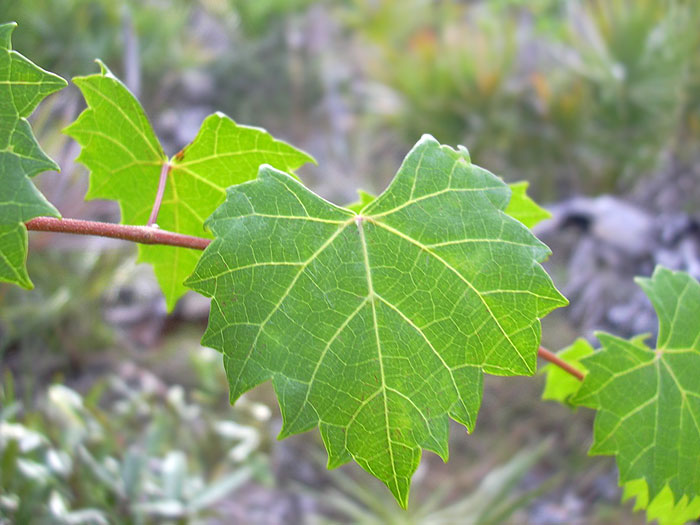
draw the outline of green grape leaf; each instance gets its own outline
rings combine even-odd
[[[423,447],[447,459],[449,416],[473,430],[481,400],[483,372],[501,375],[534,374],[541,329],[539,318],[566,303],[538,262],[550,252],[526,227],[504,213],[511,193],[507,185],[494,175],[472,164],[461,148],[458,152],[425,135],[407,156],[389,188],[357,214],[323,200],[288,175],[264,166],[256,180],[229,188],[226,201],[207,222],[215,236],[186,285],[213,299],[203,344],[223,351],[232,402],[256,385],[271,379],[284,417],[280,438],[319,426],[332,468],[352,459],[388,486],[403,507],[407,504],[410,479],[418,465]]]
[[[538,223],[551,217],[551,213],[545,209],[541,207],[527,195],[527,190],[529,186],[529,182],[525,181],[509,184],[512,191],[511,199],[505,211],[510,215],[524,224],[529,228],[533,228]]]
[[[650,502],[648,486],[643,478],[624,483],[622,500],[623,502],[636,497],[634,511],[646,509],[647,521],[657,520],[660,525],[682,525],[686,523],[695,521],[700,515],[700,495],[690,500],[686,495],[676,501],[668,485]]]
[[[266,163],[284,171],[293,171],[313,158],[281,141],[276,140],[263,129],[239,125],[219,112],[206,117],[194,141],[171,159],[167,159],[142,107],[122,82],[101,63],[101,73],[73,79],[86,99],[88,107],[65,131],[83,147],[78,158],[91,172],[88,199],[102,198],[117,200],[120,206],[122,224],[147,225],[157,193],[161,170],[167,161],[170,167],[157,223],[161,229],[203,237],[211,237],[203,222],[224,201],[226,187],[254,179],[260,165]],[[181,283],[192,272],[200,255],[199,251],[185,248],[153,245],[139,245],[139,260],[153,265],[156,277],[165,296],[169,311],[188,289]]]
[[[550,363],[543,367],[541,372],[546,374],[546,380],[542,398],[546,400],[551,400],[558,401],[564,404],[570,405],[569,401],[572,396],[577,393],[582,384],[580,380],[554,364]],[[594,349],[585,339],[579,338],[573,344],[557,353],[557,356],[564,360],[578,370],[584,373],[587,371],[581,363],[581,359],[594,353]]]
[[[594,427],[594,439],[590,454],[616,455],[621,484],[642,478],[648,483],[649,497],[652,501],[668,486],[677,500],[685,496],[691,500],[700,495],[700,371],[700,284],[688,274],[657,267],[650,279],[636,279],[656,309],[659,320],[659,334],[656,349],[649,348],[640,337],[629,341],[604,333],[597,335],[603,347],[581,361],[588,372],[572,403],[597,409]]]
[[[358,196],[358,200],[345,206],[348,209],[356,213],[358,213],[371,202],[377,197],[363,190],[357,190]]]
[[[523,181],[522,182],[512,183],[509,186],[512,192],[510,200],[505,213],[525,224],[528,228],[532,228],[541,221],[550,218],[551,214],[539,205],[526,194],[529,182]],[[357,214],[377,197],[363,190],[358,190],[358,200],[345,206]],[[465,148],[465,155],[468,155]]]
[[[35,187],[29,178],[43,171],[59,169],[57,165],[43,152],[32,132],[27,118],[44,98],[66,86],[65,80],[42,69],[12,49],[11,36],[17,24],[7,23],[0,26],[0,281],[11,282],[27,288],[33,288],[26,270],[27,232],[23,223],[37,216],[59,216],[58,212]]]

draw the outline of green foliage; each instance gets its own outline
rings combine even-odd
[[[562,41],[571,57],[568,67],[571,73],[567,80],[558,79],[561,97],[567,91],[581,93],[581,113],[576,118],[582,120],[581,133],[572,144],[588,144],[595,154],[582,150],[576,156],[603,185],[608,181],[624,183],[658,165],[659,157],[677,137],[683,121],[686,99],[693,96],[689,68],[697,59],[700,41],[697,29],[700,22],[700,10],[696,2],[677,2],[666,0],[592,0],[570,8],[568,23]]]
[[[658,169],[664,153],[683,144],[693,149],[700,135],[697,86],[700,51],[700,6],[697,2],[666,0],[591,0],[583,2],[500,0],[481,2],[402,0],[369,1],[356,0],[349,9],[351,25],[368,43],[366,64],[371,76],[394,90],[403,104],[391,115],[391,125],[411,142],[418,133],[430,132],[443,142],[468,144],[473,156],[496,171],[530,180],[539,195],[555,196],[563,185],[568,193],[576,190],[592,193],[630,187],[637,179]]]
[[[300,10],[311,4],[313,0],[256,0],[254,3],[246,0],[231,0],[231,4],[240,20],[242,29],[251,36],[264,34],[270,31],[271,27],[279,29],[279,22],[283,21],[285,16]]]
[[[658,520],[659,525],[680,525],[697,520],[700,515],[700,496],[690,499],[686,495],[678,500],[667,485],[650,503],[647,483],[643,478],[625,483],[622,499],[624,501],[632,498],[636,498],[634,510],[646,509],[646,513],[648,521]]]
[[[230,188],[226,201],[207,222],[217,238],[204,253],[187,285],[213,299],[209,325],[202,343],[223,351],[233,401],[255,385],[272,378],[284,419],[281,437],[319,426],[332,467],[353,459],[386,484],[404,507],[407,503],[410,478],[419,463],[422,447],[447,458],[448,415],[473,430],[480,403],[483,372],[506,375],[534,373],[540,334],[540,318],[566,302],[538,263],[550,253],[524,226],[504,213],[511,191],[498,177],[470,163],[466,150],[455,151],[426,136],[409,153],[390,187],[357,214],[321,199],[286,174],[265,166],[255,181]]]
[[[540,222],[551,217],[551,214],[545,209],[541,207],[527,195],[527,190],[529,186],[529,182],[523,181],[521,182],[509,184],[511,191],[511,198],[504,212],[522,223],[530,229]],[[346,205],[346,208],[356,213],[358,213],[377,197],[363,190],[358,190],[358,201]]]
[[[16,364],[32,370],[32,381],[41,382],[43,373],[34,365],[38,359],[48,369],[69,367],[71,362],[81,361],[88,356],[100,353],[114,342],[114,327],[106,321],[104,313],[105,297],[114,288],[118,273],[124,274],[132,262],[123,265],[124,250],[96,252],[48,250],[29,258],[27,268],[36,286],[31,292],[7,285],[0,295],[0,358],[13,349],[21,349]]]
[[[518,102],[505,86],[513,72],[517,50],[515,21],[507,17],[494,18],[483,6],[466,7],[455,1],[442,2],[438,5],[418,0],[389,0],[380,3],[357,1],[353,10],[355,27],[374,45],[369,65],[372,74],[396,90],[404,102],[397,123],[407,139],[428,131],[444,142],[469,144],[470,150],[483,162],[487,148],[505,148],[512,117]]]
[[[91,171],[90,188],[86,197],[113,199],[119,202],[122,223],[136,225],[147,223],[157,192],[161,169],[167,161],[170,167],[163,199],[158,216],[158,225],[165,230],[197,236],[210,236],[204,227],[204,221],[224,199],[226,187],[252,179],[256,176],[259,165],[266,163],[289,172],[314,159],[285,143],[274,139],[262,129],[240,126],[219,112],[206,118],[193,142],[168,161],[140,104],[128,90],[101,62],[101,73],[84,77],[76,77],[74,81],[84,94],[89,107],[65,131],[82,145],[82,150],[78,159]],[[164,293],[169,311],[187,290],[181,283],[192,271],[200,255],[198,251],[184,248],[140,245],[139,260],[153,264],[156,277]]]
[[[526,195],[527,182],[510,185],[472,163],[466,148],[450,149],[426,134],[409,153],[389,188],[377,197],[361,191],[359,202],[342,209],[313,194],[292,173],[312,158],[257,128],[240,126],[220,112],[207,117],[194,141],[170,159],[166,156],[139,102],[101,62],[101,73],[75,79],[89,106],[66,131],[82,145],[80,159],[92,173],[88,197],[118,200],[124,224],[145,225],[162,181],[165,185],[157,223],[169,231],[215,239],[203,254],[180,247],[140,246],[140,260],[152,264],[170,310],[188,287],[214,299],[204,342],[222,352],[232,401],[263,381],[272,380],[284,418],[280,437],[319,427],[332,468],[353,460],[386,484],[402,506],[407,507],[410,482],[425,448],[447,460],[450,417],[473,431],[481,402],[483,374],[533,375],[540,338],[540,318],[566,303],[540,265],[550,252],[528,229],[549,215]],[[211,433],[233,439],[251,434],[232,422],[194,422],[198,413],[176,389],[167,399],[175,418],[157,412],[147,435],[123,436],[131,421],[100,412],[94,394],[89,401],[63,386],[49,389],[47,414],[26,414],[6,390],[0,412],[0,509],[18,522],[31,518],[69,523],[194,518],[250,477],[252,469],[237,469],[207,484],[200,473],[189,476],[187,454],[199,449],[174,448],[160,439],[206,426],[206,434],[191,439],[219,458],[226,453],[212,449]],[[652,278],[638,280],[659,314],[660,333],[655,350],[638,337],[628,341],[603,333],[599,352],[581,339],[559,354],[586,374],[582,383],[549,365],[545,398],[597,409],[592,454],[616,455],[625,496],[663,523],[678,523],[700,513],[700,390],[696,376],[700,365],[700,284],[686,274],[658,268]],[[681,106],[671,87],[686,86],[689,56],[699,44],[694,24],[700,15],[685,2],[665,5],[617,0],[580,5],[583,29],[594,33],[595,50],[579,42],[577,34],[547,29],[548,35],[568,39],[580,79],[531,76],[532,88],[557,128],[561,117],[566,132],[553,136],[570,144],[585,135],[599,165],[624,173],[652,163],[665,146],[657,135],[670,136],[679,125]],[[449,2],[416,14],[394,1],[375,6],[381,25],[428,13],[397,30],[402,52],[387,56],[398,64],[393,81],[415,105],[417,119],[442,115],[449,132],[479,138],[477,146],[493,152],[503,145],[510,122],[495,122],[494,134],[483,133],[484,122],[424,97],[428,86],[437,86],[501,115],[504,105],[520,106],[520,98],[509,89],[516,47],[513,32],[481,15],[520,3],[508,0],[473,9]],[[25,268],[27,219],[57,213],[32,184],[29,177],[57,166],[42,152],[26,120],[43,98],[65,86],[63,79],[42,70],[11,49],[12,24],[0,25],[0,114],[0,279],[31,287]],[[449,520],[463,512],[481,512],[484,522],[504,520],[517,502],[487,505],[489,484],[464,504],[431,512],[431,519]],[[239,10],[263,21],[288,8],[273,1]],[[581,114],[591,100],[599,110],[593,127],[582,129]],[[455,31],[462,8],[470,10],[474,32]],[[258,443],[253,439],[227,455],[240,462]],[[519,154],[538,156],[538,147],[515,147]],[[209,364],[202,361],[194,369],[211,379]],[[124,451],[118,446],[133,438],[137,443]],[[431,23],[454,28],[443,35]],[[549,11],[554,5],[545,0],[537,8]],[[517,469],[501,477],[508,485]],[[444,45],[454,49],[454,55],[439,52]],[[206,387],[216,393],[215,379]]]
[[[16,40],[17,47],[21,49],[32,49],[33,58],[52,70],[67,76],[89,70],[96,56],[101,57],[109,64],[123,61],[128,31],[133,31],[133,38],[138,40],[139,51],[138,60],[145,78],[144,87],[148,87],[149,81],[179,69],[188,64],[202,62],[206,53],[197,42],[188,27],[188,19],[201,2],[188,0],[171,0],[167,2],[128,0],[117,2],[110,0],[33,0],[29,2],[11,0],[0,4],[0,20],[16,20],[22,29]]]
[[[431,492],[422,501],[413,498],[405,514],[398,514],[387,499],[385,492],[378,491],[374,483],[358,482],[341,470],[329,473],[338,489],[331,488],[322,495],[324,506],[347,518],[347,522],[359,525],[452,525],[463,522],[469,516],[469,522],[481,525],[496,525],[513,522],[513,515],[524,508],[547,488],[546,484],[523,490],[517,489],[532,468],[545,454],[550,443],[545,441],[538,448],[521,451],[504,464],[495,467],[485,476],[473,491],[460,494],[456,501],[450,501],[449,494],[453,486],[445,486]],[[320,523],[330,523],[321,517]]]
[[[577,393],[581,385],[580,380],[551,363],[542,368],[541,372],[546,374],[546,381],[544,391],[542,397],[546,400],[553,400],[568,404],[571,406],[569,401],[571,397]],[[577,339],[573,344],[557,353],[557,356],[573,366],[580,371],[585,373],[587,371],[581,363],[581,359],[594,353],[594,348],[584,339]]]
[[[357,191],[358,195],[358,200],[345,206],[348,209],[356,213],[358,213],[366,206],[371,202],[376,199],[376,196],[369,193],[361,189]]]
[[[530,184],[526,181],[515,183],[509,185],[512,192],[511,198],[505,212],[519,221],[529,228],[532,228],[540,222],[551,217],[551,214],[545,209],[541,207],[527,195],[527,190]]]
[[[27,233],[23,223],[35,217],[45,215],[58,216],[58,212],[38,191],[29,178],[43,171],[59,168],[40,148],[26,119],[45,97],[63,88],[67,84],[63,79],[40,68],[12,49],[11,36],[17,24],[7,23],[0,26],[0,130],[0,280],[15,283],[30,289],[32,284],[26,272],[25,265],[27,250]]]
[[[697,314],[700,309],[700,284],[687,274],[658,267],[650,279],[638,279],[639,284],[652,302],[659,317],[659,335],[656,349],[649,348],[640,339],[627,341],[608,334],[598,334],[603,349],[581,361],[589,372],[572,402],[597,409],[591,454],[616,454],[621,482],[645,478],[649,487],[649,498],[653,499],[668,485],[676,498],[686,497],[693,498],[700,493],[700,472],[697,467],[700,461],[700,389],[696,373],[700,366],[700,327]]]
[[[111,376],[96,385],[84,396],[62,385],[53,385],[39,395],[38,409],[30,410],[15,395],[11,376],[6,373],[0,392],[0,515],[16,523],[79,524],[122,524],[161,523],[165,520],[184,520],[195,525],[221,513],[215,506],[257,474],[265,474],[265,468],[256,455],[261,433],[242,405],[237,419],[250,419],[251,425],[230,421],[231,413],[221,414],[200,397],[199,402],[188,400],[180,386],[172,386],[161,394],[147,384],[163,386],[159,379],[142,370],[148,381],[125,383],[119,376]]]
[[[596,409],[593,445],[590,454],[616,455],[620,473],[620,484],[624,486],[624,499],[636,498],[636,509],[646,508],[649,520],[657,519],[662,523],[682,523],[700,514],[700,393],[696,374],[700,366],[700,328],[697,321],[700,308],[700,284],[688,274],[657,267],[652,278],[637,280],[652,302],[659,318],[659,333],[656,349],[648,347],[644,341],[649,336],[638,336],[628,341],[605,333],[597,334],[603,348],[594,352],[587,342],[580,340],[560,353],[560,357],[586,373],[583,383],[563,377],[562,372],[549,365],[547,383],[543,397]]]

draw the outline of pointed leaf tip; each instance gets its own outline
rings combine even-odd
[[[17,26],[17,22],[9,22],[0,25],[0,48],[5,49],[11,49],[12,46],[11,42],[11,38],[12,34]]]

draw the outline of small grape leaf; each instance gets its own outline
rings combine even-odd
[[[527,194],[527,190],[529,186],[529,182],[525,181],[509,184],[512,191],[512,196],[506,209],[506,213],[515,218],[524,224],[529,228],[533,228],[538,223],[551,217],[551,213],[545,209],[541,207],[532,199]]]
[[[540,336],[540,317],[567,303],[539,264],[550,252],[526,227],[504,213],[511,191],[498,177],[470,163],[468,156],[425,135],[407,156],[389,188],[357,214],[323,200],[288,175],[264,166],[256,180],[229,188],[226,201],[207,221],[215,236],[186,285],[213,299],[203,344],[223,351],[232,401],[253,387],[271,378],[284,416],[280,438],[319,426],[332,468],[354,458],[363,468],[384,482],[404,508],[407,503],[410,479],[425,447],[447,460],[449,416],[473,430],[481,399],[483,372],[506,375],[534,373]]]
[[[697,520],[700,515],[700,496],[690,500],[685,495],[676,502],[672,492],[667,485],[650,503],[648,485],[644,479],[637,479],[624,484],[622,502],[635,498],[634,511],[646,509],[647,522],[657,520],[660,525],[680,525]]]
[[[541,368],[541,372],[546,374],[546,380],[542,398],[546,400],[554,400],[572,406],[569,402],[571,396],[577,393],[582,383],[579,379],[555,365],[551,363]],[[594,349],[585,339],[579,338],[573,344],[557,353],[558,358],[559,357],[578,370],[584,373],[587,371],[581,363],[581,359],[594,353]]]
[[[354,212],[359,213],[363,208],[376,199],[376,196],[364,190],[359,189],[357,190],[358,196],[358,200],[345,206],[348,209]]]
[[[16,22],[0,24],[0,281],[11,282],[27,288],[33,288],[25,267],[27,251],[27,231],[23,223],[37,216],[59,216],[58,212],[35,187],[29,178],[43,171],[60,169],[42,150],[33,134],[27,118],[45,97],[63,88],[66,84],[65,80],[42,69],[12,49],[11,38]]]
[[[283,171],[293,171],[313,158],[281,141],[276,140],[263,129],[239,125],[219,112],[206,117],[194,141],[168,161],[141,105],[125,86],[99,61],[101,69],[99,74],[73,78],[82,92],[89,107],[65,131],[83,147],[78,159],[91,171],[88,199],[102,198],[118,200],[123,224],[145,225],[148,221],[157,192],[161,170],[167,161],[170,167],[157,223],[160,228],[188,235],[211,237],[204,227],[204,221],[225,198],[225,188],[255,178],[260,164],[268,163]],[[193,249],[155,245],[139,245],[139,261],[152,264],[158,281],[165,296],[169,311],[188,289],[181,283],[192,272],[201,253]]]
[[[659,334],[656,349],[649,348],[639,337],[629,341],[604,333],[597,335],[603,347],[581,361],[588,372],[581,387],[571,402],[597,409],[594,427],[594,441],[589,453],[597,455],[616,455],[621,484],[642,478],[648,483],[649,497],[652,501],[668,486],[677,500],[685,496],[692,500],[700,494],[700,367],[700,284],[688,274],[657,267],[651,278],[636,280],[651,301],[659,318]]]

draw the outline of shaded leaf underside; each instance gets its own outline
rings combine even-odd
[[[565,302],[538,263],[550,252],[521,224],[504,213],[511,192],[499,178],[471,164],[465,152],[453,150],[426,136],[410,152],[390,187],[358,213],[325,202],[289,176],[268,167],[262,168],[257,180],[229,189],[226,202],[215,212],[208,223],[216,238],[202,257],[187,285],[213,299],[209,325],[202,343],[224,351],[232,401],[257,384],[272,378],[284,418],[282,437],[318,426],[329,454],[330,467],[354,458],[362,467],[386,483],[402,505],[406,505],[410,480],[424,447],[446,458],[449,416],[473,430],[480,403],[483,371],[504,375],[533,373],[540,336],[539,318]]]
[[[63,79],[40,68],[12,49],[11,36],[17,24],[8,23],[0,25],[0,281],[12,282],[28,288],[32,286],[25,268],[27,249],[27,232],[23,223],[37,216],[58,216],[58,212],[35,187],[29,178],[43,171],[58,169],[57,165],[41,150],[26,119],[45,97],[63,88],[67,84]]]

